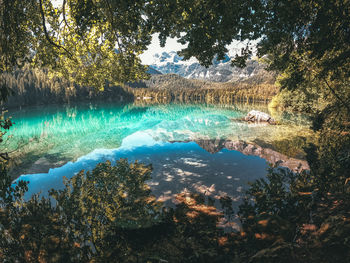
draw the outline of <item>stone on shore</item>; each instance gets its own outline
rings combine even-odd
[[[276,124],[276,122],[269,114],[259,111],[255,110],[251,110],[244,119],[245,121],[252,122],[266,122],[270,124]]]

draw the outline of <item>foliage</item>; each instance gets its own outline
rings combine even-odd
[[[321,132],[317,147],[311,143],[307,150],[307,158],[312,170],[299,174],[295,174],[289,171],[271,168],[266,180],[260,179],[252,184],[245,202],[239,209],[244,231],[249,243],[253,243],[252,254],[256,253],[252,258],[252,262],[262,262],[274,258],[277,262],[286,257],[298,262],[346,262],[350,256],[348,252],[350,244],[347,237],[350,229],[349,213],[350,209],[348,200],[350,192],[349,177],[348,173],[350,161],[349,148],[350,138],[348,132],[340,136],[334,131],[326,130]]]
[[[281,15],[274,17],[271,27],[267,27],[266,37],[261,43],[259,49],[260,54],[269,54],[270,68],[281,72],[279,83],[282,88],[289,89],[281,92],[276,99],[275,103],[287,108],[315,113],[325,114],[325,110],[330,104],[334,111],[344,111],[350,112],[349,104],[350,98],[349,79],[349,49],[349,31],[344,29],[349,27],[350,23],[349,17],[350,5],[349,1],[329,1],[295,2],[282,1],[278,4],[270,6],[272,11]],[[291,13],[285,12],[285,10],[295,10]],[[325,118],[331,119],[330,116]]]
[[[34,27],[39,23],[39,14],[36,9],[36,4],[34,0],[24,1],[20,1],[2,0],[0,7],[0,55],[0,72],[11,71],[14,66],[21,66],[28,57],[27,57],[30,53],[30,48],[36,35],[32,35],[35,31]],[[40,30],[38,27],[36,30]]]
[[[283,71],[298,59],[300,63],[302,58],[297,56],[307,56],[321,62],[325,67],[328,62],[344,67],[348,62],[346,54],[350,51],[348,41],[349,33],[347,29],[349,25],[349,1],[286,1],[277,1],[273,0],[265,1],[254,0],[248,1],[239,0],[226,2],[221,2],[200,0],[182,1],[177,3],[170,1],[159,1],[149,7],[149,12],[153,15],[151,19],[157,31],[161,32],[160,37],[161,43],[165,42],[167,36],[179,36],[182,43],[189,43],[187,47],[180,52],[187,58],[194,55],[201,63],[209,65],[216,54],[223,56],[227,51],[226,46],[234,39],[242,41],[259,39],[258,46],[259,55],[271,54],[272,67]],[[250,50],[243,49],[243,58]],[[332,70],[330,63],[324,71]],[[331,54],[336,55],[332,59]]]
[[[29,262],[36,261],[46,261],[50,258],[54,262],[59,262],[63,260],[76,261],[85,261],[95,255],[101,259],[105,257],[110,253],[120,253],[120,256],[127,256],[128,250],[128,243],[123,234],[129,230],[150,227],[160,221],[160,206],[150,194],[149,188],[144,182],[150,177],[151,167],[136,163],[129,165],[126,160],[119,160],[116,166],[111,166],[110,162],[98,165],[91,173],[82,171],[67,182],[64,190],[52,190],[49,195],[54,200],[33,196],[29,201],[19,203],[15,201],[24,193],[17,190],[24,186],[22,181],[15,189],[10,187],[5,199],[2,193],[1,219],[1,233],[3,237],[0,252],[0,258],[7,261],[18,260]],[[14,195],[14,199],[8,199],[9,193]],[[115,233],[117,238],[111,239],[111,233]],[[7,178],[5,170],[2,175]]]
[[[161,220],[160,213],[160,205],[150,193],[149,185],[144,184],[146,180],[150,179],[151,167],[138,163],[130,164],[125,160],[119,160],[115,166],[111,166],[110,162],[102,163],[90,172],[85,173],[82,171],[70,180],[66,182],[66,189],[59,191],[51,191],[50,195],[56,200],[56,206],[64,213],[68,223],[71,227],[70,232],[75,234],[75,236],[81,238],[79,244],[91,247],[91,245],[101,259],[117,253],[119,257],[127,257],[128,253],[123,235],[124,229],[138,229],[151,227]],[[115,234],[115,239],[110,236]]]
[[[315,114],[317,111],[321,111],[328,103],[326,99],[322,95],[322,94],[318,92],[316,87],[314,86],[316,88],[309,91],[307,90],[299,91],[301,90],[293,90],[293,91],[285,89],[281,90],[276,96],[272,98],[271,102],[269,103],[269,107],[274,108],[279,108],[280,110],[295,111],[300,112],[311,113]]]
[[[0,47],[1,57],[0,72],[10,72],[17,66],[21,66],[24,61],[31,61],[34,66],[47,67],[56,73],[60,77],[83,86],[88,86],[103,89],[107,82],[114,85],[128,81],[147,77],[146,73],[147,67],[141,65],[138,55],[143,51],[150,42],[150,29],[142,15],[144,8],[144,1],[137,1],[132,3],[107,1],[78,1],[72,0],[64,1],[61,7],[55,8],[49,0],[13,1],[4,0],[1,6],[1,31],[4,32]]]
[[[161,262],[162,258],[170,259],[174,262],[220,262],[226,254],[219,256],[220,248],[219,239],[224,233],[217,226],[219,219],[223,217],[210,203],[206,204],[204,196],[187,194],[177,196],[178,204],[175,210],[162,208],[161,204],[151,194],[149,186],[144,182],[150,178],[151,167],[136,162],[130,164],[125,160],[121,159],[113,167],[109,161],[100,164],[90,172],[82,171],[71,179],[66,181],[66,187],[62,190],[51,190],[48,198],[40,198],[37,194],[27,201],[18,202],[14,199],[9,200],[0,207],[1,226],[0,231],[2,237],[0,249],[0,259],[5,262],[17,261],[30,262],[61,262],[65,260],[71,262],[91,261],[116,262],[137,262],[147,260],[154,262]],[[11,188],[11,193],[20,198],[24,193]],[[226,202],[226,206],[230,206],[230,202]],[[6,171],[2,174],[6,177]]]
[[[3,19],[1,25],[6,37],[1,40],[1,52],[3,56],[1,71],[8,71],[26,58],[32,61],[35,65],[48,66],[70,81],[87,86],[104,87],[106,79],[112,84],[144,78],[146,68],[141,66],[138,55],[145,51],[153,32],[159,32],[160,43],[164,45],[168,36],[179,36],[179,42],[188,45],[180,53],[187,59],[194,55],[203,65],[210,65],[215,57],[223,60],[228,50],[226,46],[233,40],[258,40],[258,53],[260,57],[267,55],[270,62],[270,68],[289,75],[283,82],[283,86],[294,89],[313,78],[323,82],[329,91],[334,90],[333,96],[341,99],[337,85],[344,87],[343,83],[332,83],[349,78],[349,42],[349,2],[336,0],[328,1],[319,0],[313,1],[240,0],[219,2],[210,0],[172,1],[150,1],[116,2],[105,0],[89,0],[85,1],[65,0],[60,7],[55,8],[49,0],[11,1],[5,0],[1,10]],[[251,54],[252,48],[249,43],[233,63],[243,66],[245,59]],[[6,36],[13,40],[13,44],[8,46]]]
[[[345,108],[349,112],[349,38],[349,19],[350,3],[346,1],[290,1],[260,0],[219,2],[209,0],[173,1],[138,1],[130,3],[97,0],[81,1],[65,0],[60,7],[55,8],[49,0],[15,1],[12,5],[6,0],[1,10],[3,17],[1,27],[6,36],[14,42],[9,46],[6,37],[1,40],[1,71],[11,71],[16,66],[20,66],[27,60],[40,67],[48,67],[56,76],[63,77],[71,83],[103,89],[107,83],[114,85],[128,81],[146,78],[146,67],[142,66],[138,57],[147,48],[152,33],[159,32],[159,39],[163,46],[168,36],[178,36],[180,42],[188,45],[180,53],[187,59],[194,55],[203,65],[210,65],[215,57],[223,59],[228,50],[226,46],[233,40],[257,40],[258,55],[269,63],[269,69],[282,73],[279,82],[282,88],[299,91],[295,93],[284,92],[278,100],[287,107],[296,107],[293,101],[302,102],[298,110],[323,111],[323,106],[314,109],[309,100],[324,104],[330,104]],[[232,64],[244,65],[252,50],[248,43]],[[9,93],[8,83],[2,79],[1,84],[4,99]]]
[[[203,64],[208,66],[217,53],[220,59],[227,51],[226,45],[230,43],[233,39],[241,41],[248,40],[257,40],[257,51],[259,57],[263,57],[265,61],[269,63],[269,70],[275,70],[281,74],[280,83],[281,87],[290,90],[297,90],[295,93],[284,92],[279,98],[280,104],[300,110],[315,111],[322,111],[327,104],[335,105],[350,112],[349,103],[350,94],[349,87],[349,52],[350,2],[334,0],[328,1],[319,0],[313,1],[299,1],[277,0],[261,1],[257,0],[245,1],[211,1],[197,0],[174,2],[170,0],[157,2],[152,20],[157,31],[160,31],[160,40],[163,44],[167,36],[176,36],[180,38],[179,42],[189,45],[180,52],[186,59],[194,56]],[[237,56],[233,64],[243,66],[252,49],[248,44],[242,49],[241,56]],[[327,101],[324,105],[315,109],[312,101],[316,103]],[[162,13],[161,9],[170,10]]]
[[[168,36],[175,36],[180,38],[179,42],[188,46],[181,51],[181,55],[186,59],[194,56],[204,65],[209,66],[216,55],[218,60],[223,60],[227,51],[226,46],[231,43],[233,39],[243,40],[258,37],[258,29],[254,33],[254,28],[259,26],[254,13],[256,9],[262,7],[260,1],[245,1],[241,0],[229,1],[208,1],[202,0],[180,1],[153,1],[154,5],[150,5],[147,11],[149,15],[151,24],[155,27],[155,31],[160,32],[159,38],[161,45],[164,45]]]

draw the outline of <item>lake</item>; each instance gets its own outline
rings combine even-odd
[[[299,165],[307,170],[307,163],[303,160],[302,141],[301,136],[310,134],[308,127],[310,123],[307,116],[274,111],[270,112],[266,105],[237,104],[233,105],[183,104],[150,104],[137,102],[130,104],[108,103],[84,103],[73,105],[58,105],[30,107],[8,112],[15,124],[8,134],[11,138],[4,142],[14,161],[11,173],[14,178],[29,181],[29,190],[24,198],[29,198],[32,194],[41,192],[44,196],[50,188],[63,188],[63,176],[70,178],[82,169],[91,170],[97,163],[108,160],[114,161],[123,158],[133,161],[137,160],[147,164],[151,163],[153,167],[152,179],[148,182],[154,194],[163,201],[170,202],[177,193],[189,191],[200,192],[216,198],[227,194],[239,202],[242,192],[248,187],[248,183],[265,176],[268,164],[280,161],[282,166],[295,170]],[[247,123],[240,120],[252,109],[268,112],[278,121],[279,125],[270,125],[262,123]]]

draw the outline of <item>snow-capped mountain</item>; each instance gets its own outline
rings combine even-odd
[[[230,66],[230,58],[227,54],[224,60],[219,61],[215,59],[213,61],[213,65],[208,68],[200,65],[198,61],[194,58],[186,61],[174,51],[169,52],[164,52],[160,54],[156,54],[153,56],[153,60],[150,64],[150,66],[164,74],[170,73],[174,73],[186,78],[195,79],[201,79],[219,82],[236,81],[248,79],[265,71],[263,66],[257,61],[252,59],[247,62],[247,66],[243,69]]]

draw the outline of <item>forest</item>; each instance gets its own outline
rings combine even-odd
[[[253,181],[237,211],[233,211],[232,201],[228,196],[220,199],[221,210],[217,210],[212,199],[198,193],[178,194],[176,207],[165,207],[152,193],[146,182],[152,175],[153,165],[123,160],[101,162],[91,171],[83,170],[64,182],[65,187],[59,190],[51,189],[47,196],[33,195],[28,201],[23,198],[28,189],[28,183],[22,180],[15,184],[9,173],[10,154],[3,150],[0,155],[0,262],[262,262],[350,262],[350,0],[291,1],[287,0],[240,0],[226,1],[204,0],[148,0],[125,1],[97,0],[65,0],[57,7],[49,0],[0,0],[0,97],[2,105],[0,144],[4,143],[3,139],[16,125],[5,115],[7,107],[76,101],[121,99],[132,100],[142,97],[154,97],[157,102],[169,102],[163,98],[178,97],[180,101],[228,102],[237,100],[269,102],[272,108],[308,113],[312,119],[311,128],[315,134],[313,142],[308,142],[304,149],[310,170],[297,173],[270,165],[266,177]],[[177,37],[186,47],[179,52],[186,60],[194,56],[202,65],[209,66],[215,57],[223,59],[232,40],[249,42],[232,61],[232,66],[243,67],[254,50],[249,41],[257,41],[257,54],[277,77],[275,83],[232,83],[221,85],[185,79],[171,75],[150,76],[139,57],[148,47],[153,33],[159,33],[159,43],[164,46],[168,37]],[[238,214],[241,230],[226,232],[219,224]]]

